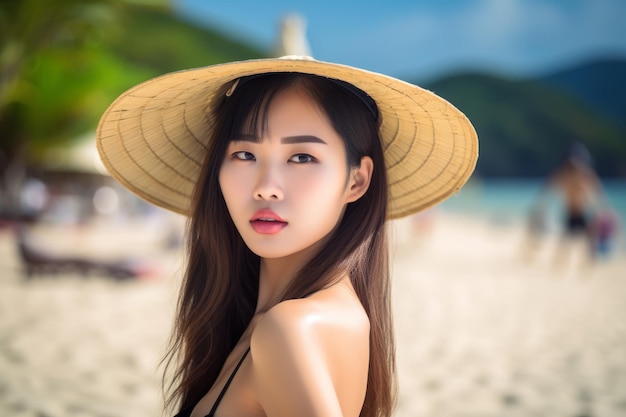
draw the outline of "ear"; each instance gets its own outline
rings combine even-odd
[[[374,167],[373,160],[368,155],[361,158],[360,167],[351,168],[349,183],[349,189],[346,202],[349,203],[356,201],[366,193],[369,187]]]

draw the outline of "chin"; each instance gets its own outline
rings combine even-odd
[[[292,244],[285,246],[286,245],[275,246],[270,243],[264,242],[254,242],[254,244],[247,246],[251,251],[258,256],[265,259],[275,259],[288,258],[295,255],[305,255],[315,250],[316,245],[301,247],[296,247]]]
[[[251,251],[258,256],[265,259],[277,259],[289,257],[295,253],[292,251],[288,251],[268,248],[267,246],[262,248],[250,248]]]

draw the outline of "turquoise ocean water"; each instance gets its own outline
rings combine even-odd
[[[440,205],[444,210],[477,216],[495,222],[503,223],[525,221],[532,206],[540,191],[543,184],[542,180],[514,179],[493,179],[489,180],[472,180],[458,193]],[[620,217],[623,231],[626,226],[626,179],[613,180],[603,180],[602,184],[608,201],[613,210],[617,212]],[[547,213],[552,218],[560,218],[562,206],[559,196],[552,193],[547,200]]]

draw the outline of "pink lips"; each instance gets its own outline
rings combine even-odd
[[[259,210],[254,214],[250,220],[250,223],[256,232],[262,234],[275,234],[281,231],[288,223],[275,213],[270,210]]]

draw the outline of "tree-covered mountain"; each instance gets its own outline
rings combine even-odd
[[[583,63],[577,66],[565,69],[540,78],[538,81],[560,89],[564,92],[584,101],[601,114],[609,118],[621,128],[626,128],[626,84],[625,80],[626,72],[626,59],[609,58]]]
[[[625,65],[625,61],[598,61],[536,79],[516,80],[485,74],[461,74],[444,78],[428,84],[427,88],[447,99],[465,113],[475,125],[480,140],[480,154],[476,174],[484,176],[544,176],[556,167],[564,158],[570,145],[574,142],[582,142],[588,147],[594,159],[594,165],[600,175],[608,177],[626,176],[626,128],[618,123],[624,110],[626,80],[616,76],[615,69]],[[598,95],[600,85],[609,79],[612,90]]]
[[[104,45],[127,63],[148,69],[155,75],[173,71],[205,66],[219,63],[267,56],[267,52],[257,47],[235,39],[208,26],[201,26],[182,19],[168,7],[128,6],[125,12],[104,41]]]

